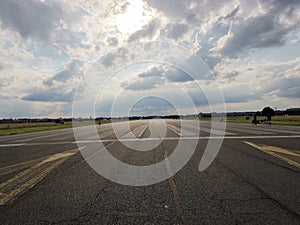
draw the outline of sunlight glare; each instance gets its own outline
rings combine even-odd
[[[116,21],[118,30],[122,33],[124,34],[128,34],[133,33],[139,30],[143,27],[143,25],[147,23],[149,16],[145,9],[144,11],[143,1],[139,0],[128,0],[129,5],[128,6],[125,12],[125,13],[117,15]]]

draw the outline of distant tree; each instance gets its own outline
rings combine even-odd
[[[273,110],[272,108],[268,106],[269,107],[265,107],[262,111],[262,115],[265,116],[274,116],[275,114],[274,108]]]

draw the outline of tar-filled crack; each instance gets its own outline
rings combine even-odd
[[[221,200],[217,199],[220,203],[219,205],[221,209],[223,212],[224,215],[226,212],[230,214],[231,217],[235,223],[234,224],[237,224],[235,225],[240,224],[241,224],[241,221],[240,221],[235,217],[231,211],[226,210],[224,206],[223,207],[223,202]],[[230,223],[232,224],[234,223]]]
[[[258,198],[251,198],[247,199],[237,198],[214,198],[212,199],[218,200],[222,202],[227,201],[237,201],[242,202],[240,201],[244,202],[253,201],[265,200],[269,200],[269,198],[265,197],[262,197]]]
[[[220,162],[220,160],[216,159],[215,158],[216,163],[217,163],[222,166],[227,170],[233,174],[243,182],[253,187],[267,199],[278,205],[281,208],[286,211],[291,215],[295,217],[299,220],[300,219],[300,215],[296,212],[291,209],[276,199],[269,195],[262,189],[250,181],[242,175],[237,172],[226,165]]]
[[[223,143],[223,145],[227,146],[228,147],[233,150],[237,151],[241,153],[252,157],[258,159],[262,160],[273,165],[275,165],[283,168],[293,172],[294,173],[295,173],[299,174],[299,170],[292,169],[291,167],[286,167],[288,166],[281,165],[270,160],[263,158],[257,156],[244,151],[239,148]]]

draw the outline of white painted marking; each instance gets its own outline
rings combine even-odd
[[[189,130],[182,128],[184,127],[179,128],[179,127],[169,124],[168,123],[168,128],[178,135],[181,136],[197,136],[200,134],[197,134]],[[183,126],[186,126],[184,123]]]
[[[144,125],[142,129],[138,135],[138,138],[141,138],[148,127],[147,123],[146,125]]]
[[[142,130],[144,133],[145,125],[141,125],[143,126],[139,126],[134,129],[134,130],[129,132],[122,136],[122,138],[130,138],[128,139],[132,138],[139,137],[139,136],[141,133]]]
[[[29,138],[28,138],[23,139],[21,138],[17,140],[14,140],[12,141],[17,143],[20,142],[26,142],[38,139],[41,139],[46,138],[46,139],[50,137],[61,136],[62,136],[62,134],[58,134],[56,133],[54,134],[46,134],[33,137]]]
[[[275,135],[275,133],[274,132],[270,132],[270,130],[266,131],[258,130],[257,128],[257,130],[252,127],[251,128],[252,124],[251,126],[247,127],[244,128],[246,129],[236,128],[228,128],[228,127],[226,128],[230,130],[231,129],[235,131],[251,134],[267,135]],[[253,126],[255,126],[254,124]]]
[[[51,145],[68,144],[72,144],[93,143],[103,143],[119,141],[125,142],[128,141],[128,142],[133,141],[138,141],[143,142],[150,141],[169,140],[181,140],[179,139],[186,140],[199,140],[220,139],[264,139],[285,138],[300,138],[300,135],[270,135],[266,136],[217,136],[209,137],[211,136],[199,137],[194,136],[186,137],[175,137],[155,138],[128,138],[124,139],[122,138],[118,140],[117,139],[93,140],[78,141],[68,142],[60,142],[52,143],[48,142],[40,143],[26,143],[18,144],[18,146],[22,146],[24,145],[28,146],[45,145]],[[6,144],[4,145],[0,145],[0,147],[14,147],[15,144]]]
[[[0,147],[16,147],[24,145],[27,145],[25,143],[21,143],[19,144],[1,144]]]
[[[81,141],[77,143],[102,143],[118,141],[126,142],[130,142],[134,141],[135,142],[140,141],[138,142],[157,141],[162,139],[165,140],[199,140],[218,139],[265,139],[284,138],[300,138],[300,135],[293,135],[291,136],[223,136],[225,137],[220,136],[216,136],[210,137],[211,136],[201,137],[175,137],[155,138],[144,138],[138,139],[140,138],[136,138],[128,139],[130,138],[124,139],[118,139],[120,140],[114,139],[109,139],[98,141],[100,140]]]
[[[235,133],[227,132],[214,129],[207,128],[203,127],[200,127],[200,131],[214,134],[219,135],[238,135]]]
[[[169,124],[166,126],[172,131],[179,136],[182,136],[181,130],[177,127],[173,125]]]

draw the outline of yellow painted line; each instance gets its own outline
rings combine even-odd
[[[270,151],[280,153],[289,155],[293,156],[298,157],[300,158],[300,154],[298,154],[290,150],[287,150],[282,148],[271,146],[267,146],[263,145],[265,146],[261,146],[261,148],[267,150],[265,151]]]
[[[61,153],[56,154],[51,156],[29,168],[23,171],[5,182],[1,183],[0,186],[0,190],[4,188],[6,186],[15,182],[31,173],[43,165],[49,162],[57,160],[63,158],[68,157],[77,153],[78,151],[78,149],[74,149]]]
[[[170,187],[173,193],[174,199],[176,206],[178,216],[180,220],[180,225],[188,224],[186,222],[184,210],[182,206],[181,199],[176,185],[173,177],[171,177],[168,179]],[[165,152],[164,156],[167,168],[167,170],[170,176],[172,169],[171,171],[171,166],[168,160],[168,155],[166,151]]]
[[[18,196],[34,186],[40,181],[49,173],[64,162],[70,157],[75,154],[80,150],[77,149],[71,149],[73,150],[66,151],[62,153],[55,154],[46,158],[46,159],[25,170],[17,175],[1,184],[0,185],[0,193],[5,196],[0,196],[0,205],[4,205],[8,203],[14,199]],[[39,169],[42,165],[46,165],[46,168]]]
[[[15,189],[6,194],[5,196],[0,199],[0,205],[4,205],[8,203],[10,201],[18,196],[19,194],[24,192],[24,191],[29,189],[36,185],[39,181],[40,181],[49,173],[54,169],[60,165],[65,161],[67,160],[67,158],[63,158],[59,160],[50,165],[50,166],[36,176],[31,179],[23,184],[19,186]]]
[[[300,168],[300,164],[290,159],[277,154],[273,152],[269,152],[267,153],[284,161],[285,161],[291,165],[295,166],[296,167]]]
[[[44,157],[37,159],[31,160],[24,162],[19,163],[12,165],[0,168],[0,176],[2,176],[13,172],[25,168],[32,166],[32,165],[45,159],[49,157],[47,156],[45,157]]]
[[[293,156],[300,157],[300,155],[293,152],[289,151],[285,149],[280,148],[272,146],[262,145],[258,145],[251,142],[245,141],[244,142],[244,143],[249,145],[266,153],[272,156],[282,160],[298,168],[300,168],[300,163],[294,161],[286,157],[282,156],[278,154],[277,153],[282,153],[285,154]]]

